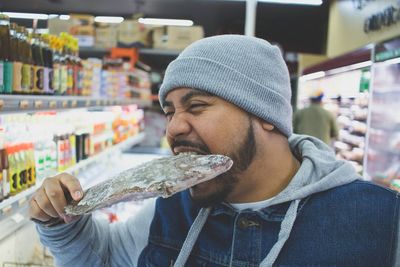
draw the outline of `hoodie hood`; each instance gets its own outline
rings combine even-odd
[[[260,267],[272,267],[285,243],[289,237],[297,216],[297,212],[300,200],[312,194],[328,190],[351,182],[360,178],[351,164],[345,161],[337,160],[333,151],[328,145],[318,139],[311,136],[292,134],[289,139],[289,144],[292,152],[301,163],[301,166],[287,187],[269,202],[269,206],[292,201],[281,224],[277,241],[268,253],[265,259],[260,263]],[[174,266],[177,267],[183,267],[189,256],[197,238],[210,212],[211,208],[202,208],[191,227]]]
[[[281,192],[271,201],[270,205],[274,205],[297,199],[302,199],[312,194],[320,192],[346,184],[361,178],[356,172],[352,165],[345,161],[336,159],[334,152],[328,145],[316,138],[305,135],[292,134],[288,141],[293,154],[300,160],[301,166],[287,187]]]

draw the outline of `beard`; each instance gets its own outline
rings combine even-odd
[[[228,153],[227,155],[232,159],[234,163],[231,169],[211,180],[194,186],[190,189],[191,197],[194,203],[202,207],[208,207],[213,206],[224,201],[233,190],[239,181],[238,175],[245,171],[252,162],[256,152],[256,148],[254,132],[251,118],[249,116],[249,124],[246,135],[234,151]],[[179,141],[174,141],[171,145],[172,149],[177,146],[193,147],[207,154],[211,154],[210,150],[204,143],[197,144],[184,140]]]

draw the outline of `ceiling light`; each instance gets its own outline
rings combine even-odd
[[[321,78],[325,76],[325,72],[324,71],[321,71],[313,73],[305,75],[304,75],[299,78],[301,82],[304,82],[310,80]]]
[[[167,19],[149,18],[140,18],[138,21],[143,24],[158,25],[178,26],[191,26],[193,25],[193,21],[191,20],[185,20],[171,19]]]
[[[69,20],[70,18],[70,16],[68,15],[60,15],[59,18],[61,20]]]
[[[311,5],[318,6],[323,4],[322,0],[257,0],[260,2],[273,3],[282,4],[286,4],[303,5]]]
[[[32,13],[28,13],[10,12],[5,12],[2,14],[4,14],[10,17],[10,18],[25,19],[34,19],[43,20],[47,20],[49,16],[46,14]]]
[[[124,18],[122,17],[106,16],[96,16],[95,18],[95,22],[104,23],[120,23],[124,21]]]
[[[312,5],[317,6],[322,5],[323,1],[321,0],[258,0],[258,2],[270,3],[283,4],[302,5]],[[234,0],[237,1],[247,1],[245,0]]]

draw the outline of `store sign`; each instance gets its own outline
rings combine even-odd
[[[400,7],[391,6],[389,7],[388,7],[382,11],[374,14],[367,18],[364,22],[364,32],[367,33],[374,31],[378,31],[385,27],[388,27],[393,25],[400,21]]]

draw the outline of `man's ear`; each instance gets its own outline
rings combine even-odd
[[[262,128],[265,130],[269,131],[273,131],[275,128],[275,126],[269,123],[262,120],[260,120]]]

